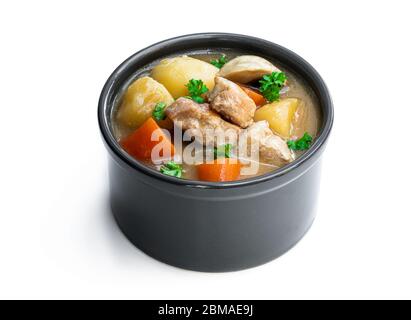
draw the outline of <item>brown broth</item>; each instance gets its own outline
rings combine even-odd
[[[296,139],[300,137],[306,132],[315,138],[317,136],[321,122],[321,114],[317,98],[311,88],[306,84],[304,80],[294,73],[275,61],[270,61],[275,65],[279,67],[287,76],[288,80],[288,91],[281,96],[281,98],[298,98],[300,102],[292,124],[291,135],[291,139]],[[228,51],[204,51],[200,52],[186,53],[188,55],[204,61],[209,62],[213,59],[217,59],[223,53],[227,56],[228,60],[240,55],[248,53],[240,52]],[[117,122],[115,117],[116,109],[114,109],[113,115],[113,133],[118,141],[127,136],[135,130],[124,126]],[[240,176],[240,179],[246,179],[265,174],[279,169],[279,167],[267,164],[260,163],[258,173],[254,175]],[[183,163],[183,179],[198,180],[196,166]],[[153,62],[152,64],[136,73],[136,75],[128,84],[140,77],[150,74],[150,71],[157,62]],[[151,162],[143,162],[148,166],[159,170],[160,165],[156,165]],[[297,158],[302,155],[304,151],[295,152]],[[120,105],[121,97],[117,104]]]

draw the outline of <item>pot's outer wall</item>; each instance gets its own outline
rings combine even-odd
[[[168,40],[143,50],[126,60],[111,76],[104,87],[99,104],[99,123],[109,154],[110,199],[113,213],[120,228],[132,243],[151,256],[166,263],[191,270],[217,272],[239,270],[263,264],[285,253],[303,237],[313,222],[319,186],[320,160],[333,122],[333,107],[325,84],[312,67],[299,57],[286,49],[267,41],[242,35],[222,34],[196,34]],[[250,182],[240,181],[226,185],[179,180],[153,172],[130,159],[119,147],[109,131],[111,112],[116,95],[125,81],[138,69],[154,60],[183,50],[213,48],[221,47],[239,49],[279,60],[305,78],[318,96],[324,120],[320,135],[304,159],[300,159],[269,177],[262,176]]]
[[[263,183],[237,189],[217,190],[187,188],[176,184],[171,189],[168,184],[143,175],[135,171],[131,172],[114,160],[110,158],[110,190],[112,207],[116,220],[124,234],[138,247],[152,257],[172,265],[192,270],[214,272],[239,270],[263,264],[283,254],[302,238],[312,224],[319,184],[320,165],[319,161],[301,175],[292,177],[294,180],[279,187],[274,180]]]

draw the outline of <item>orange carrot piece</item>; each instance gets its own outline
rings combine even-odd
[[[168,137],[161,129],[154,119],[150,117],[148,120],[133,133],[127,137],[123,139],[120,143],[123,148],[132,156],[140,160],[150,160],[152,151],[155,146],[161,142],[164,143],[164,148],[160,152],[160,157],[164,156],[164,151],[167,147],[170,152],[170,156],[173,156],[175,152],[174,146]],[[152,141],[152,133],[159,129],[158,133],[159,141]]]
[[[206,163],[197,165],[197,171],[199,179],[203,181],[220,182],[237,180],[240,176],[241,164],[238,160],[225,158],[216,160],[212,163]]]
[[[266,99],[260,94],[254,90],[244,85],[240,84],[237,83],[244,92],[255,102],[256,106],[261,106],[265,104],[266,104]]]
[[[174,124],[171,119],[167,117],[166,119],[158,121],[156,121],[159,126],[163,129],[168,129],[166,130],[172,131],[174,127]]]

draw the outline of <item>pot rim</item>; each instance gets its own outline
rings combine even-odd
[[[332,128],[334,117],[334,112],[332,100],[327,87],[325,83],[317,71],[304,59],[292,51],[275,43],[259,38],[247,35],[228,33],[208,32],[202,33],[188,34],[164,40],[151,45],[135,53],[128,58],[115,69],[106,82],[101,92],[98,104],[98,119],[100,130],[106,145],[117,157],[130,167],[142,173],[162,181],[177,185],[199,188],[210,188],[215,189],[230,188],[251,185],[271,180],[286,174],[305,163],[321,150],[327,140]],[[313,78],[318,90],[317,97],[324,102],[322,106],[323,120],[322,127],[318,136],[310,148],[305,153],[295,160],[281,168],[266,174],[251,178],[228,182],[210,182],[195,180],[187,180],[165,175],[149,167],[135,159],[122,149],[113,135],[107,115],[106,110],[112,107],[107,99],[115,93],[113,88],[122,74],[136,62],[146,51],[158,49],[166,46],[170,46],[181,41],[199,40],[203,38],[212,38],[215,37],[228,37],[232,40],[246,41],[263,44],[273,49],[286,55],[293,60],[295,64],[303,67]]]

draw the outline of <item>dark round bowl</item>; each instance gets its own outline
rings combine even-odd
[[[231,271],[253,267],[267,262],[283,254],[296,244],[309,229],[314,219],[320,179],[320,158],[331,130],[333,119],[333,104],[327,88],[320,76],[310,64],[290,50],[268,41],[244,35],[221,33],[202,33],[182,36],[157,43],[134,54],[120,65],[107,80],[100,97],[98,109],[98,118],[101,132],[109,154],[110,199],[113,213],[118,225],[131,242],[149,255],[163,262],[179,267],[193,270],[214,272]],[[322,125],[317,138],[310,149],[301,157],[277,171],[251,179],[222,183],[185,180],[164,175],[136,161],[120,147],[113,134],[111,119],[113,108],[122,89],[136,71],[155,60],[170,55],[206,49],[232,49],[261,56],[279,62],[303,78],[317,96],[322,113]]]

